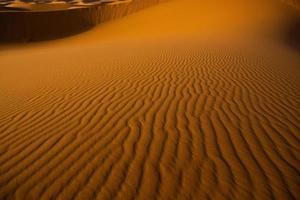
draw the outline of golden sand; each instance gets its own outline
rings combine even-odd
[[[300,52],[290,32],[299,21],[298,11],[292,9],[279,1],[261,0],[232,0],[228,1],[214,0],[170,0],[120,19],[104,23],[89,31],[75,36],[58,40],[20,45],[0,45],[0,199],[100,199],[144,199],[299,199],[300,169]]]

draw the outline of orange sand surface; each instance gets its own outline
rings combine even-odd
[[[0,199],[76,199],[80,200],[139,199],[143,200],[162,199],[238,199],[300,199],[300,50],[297,44],[300,24],[299,12],[290,0],[288,5],[278,0],[169,0],[126,17],[101,24],[91,30],[75,36],[57,40],[25,44],[4,44],[0,46]]]

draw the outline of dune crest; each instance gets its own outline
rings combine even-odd
[[[82,32],[87,30],[102,22],[122,17],[139,10],[158,3],[163,0],[121,0],[105,1],[101,0],[88,2],[89,1],[59,1],[42,4],[28,1],[22,2],[15,0],[2,5],[0,3],[0,21],[1,27],[0,38],[0,42],[24,41],[24,42],[59,38]]]

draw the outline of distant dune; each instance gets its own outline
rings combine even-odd
[[[20,200],[35,199],[87,200],[134,199],[146,200],[159,199],[194,199],[279,200],[300,199],[300,51],[288,42],[297,40],[297,33],[294,39],[288,36],[300,16],[291,9],[278,1],[259,0],[217,0],[170,0],[121,18],[100,24],[87,32],[58,40],[18,45],[0,45],[0,200],[16,199]]]
[[[300,1],[298,0],[282,0],[283,2],[288,4],[294,7],[295,8],[300,9]]]
[[[25,41],[31,41],[53,39],[62,37],[82,32],[87,30],[102,22],[109,20],[118,18],[157,3],[163,0],[117,0],[107,1],[99,0],[90,3],[78,2],[58,1],[58,3],[53,3],[43,4],[16,2],[12,1],[8,4],[4,4],[1,10],[0,6],[0,21],[1,27],[0,38],[0,42]]]

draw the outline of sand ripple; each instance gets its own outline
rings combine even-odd
[[[36,60],[29,71],[42,75],[39,80],[31,80],[30,92],[27,99],[18,108],[17,103],[12,102],[2,109],[0,121],[0,199],[134,199],[275,199],[299,199],[300,161],[300,92],[299,81],[292,79],[278,68],[276,63],[262,57],[213,48],[205,48],[200,45],[184,43],[190,48],[182,48],[182,44],[167,45],[158,51],[149,47],[141,53],[132,54],[134,46],[130,45],[130,49],[122,48],[123,52],[110,49],[81,49],[90,54],[81,57],[76,50],[62,55],[51,52],[59,61],[75,54],[78,62],[68,67],[64,62],[60,64],[61,68],[50,68],[59,65],[54,61],[47,61],[49,67],[41,74]],[[21,72],[24,78],[29,79],[31,73]],[[3,63],[11,61],[2,59]],[[26,59],[19,55],[18,59]],[[25,57],[37,56],[33,54]]]

